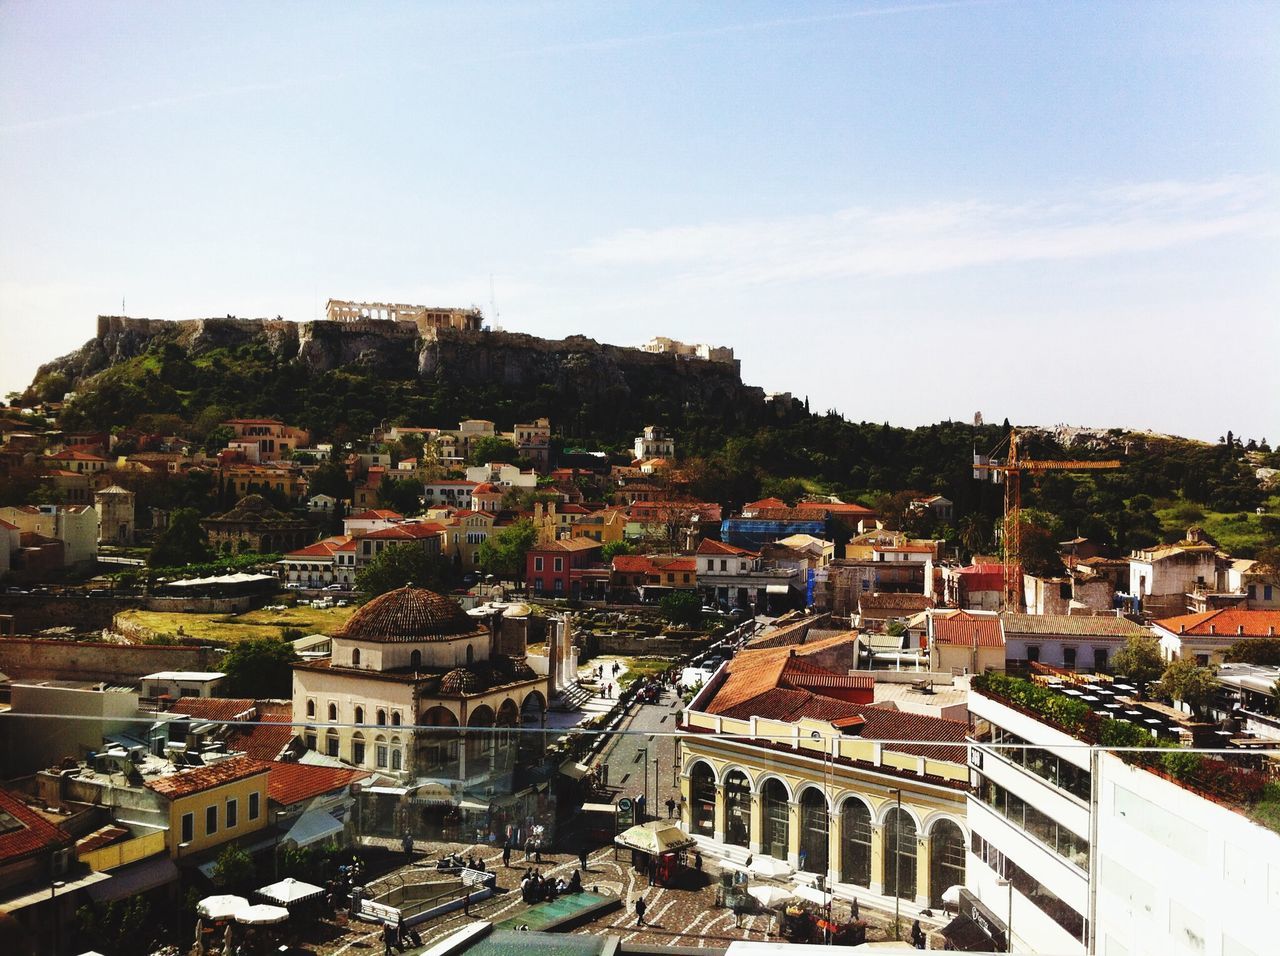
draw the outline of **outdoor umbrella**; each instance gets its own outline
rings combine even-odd
[[[769,885],[758,885],[748,888],[747,892],[763,906],[770,909],[791,898],[796,894],[781,887]]]
[[[235,918],[236,922],[243,924],[256,926],[277,924],[286,921],[289,917],[289,911],[283,907],[263,904],[256,904],[245,908],[236,913]]]
[[[204,918],[216,921],[233,918],[236,913],[249,905],[248,900],[242,897],[233,895],[217,895],[203,898],[198,904],[196,910],[198,915]]]
[[[959,885],[953,885],[945,890],[941,897],[944,904],[958,906],[960,902],[960,894],[963,887]]]
[[[696,841],[684,833],[675,822],[655,820],[629,828],[615,838],[615,843],[625,847],[655,856],[664,853],[688,849],[696,846]]]
[[[823,892],[813,887],[805,885],[796,885],[792,895],[798,898],[821,906],[825,906],[833,900],[832,894]]]
[[[777,877],[791,873],[791,869],[786,863],[767,856],[756,856],[751,863],[751,871],[767,877]]]
[[[321,897],[325,891],[322,887],[300,881],[290,877],[257,890],[256,894],[260,897],[278,905],[285,906]]]

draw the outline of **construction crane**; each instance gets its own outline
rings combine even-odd
[[[1050,471],[1089,471],[1121,468],[1121,462],[1117,460],[1092,461],[1078,460],[1033,460],[1019,457],[1019,438],[1016,427],[1008,436],[1008,457],[1003,463],[974,453],[974,474],[984,471],[1004,476],[1005,508],[1002,541],[1003,596],[1001,605],[1008,610],[1016,610],[1020,605],[1021,575],[1021,476],[1025,473],[1038,473]]]

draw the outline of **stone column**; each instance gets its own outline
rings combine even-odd
[[[787,863],[794,869],[799,869],[800,835],[800,805],[796,800],[788,801],[788,834]]]
[[[762,808],[762,802],[761,795],[757,792],[752,792],[750,796],[749,831],[749,849],[752,854],[759,854],[762,850],[763,831]]]
[[[715,803],[713,821],[713,839],[718,843],[724,843],[727,830],[727,808],[725,796],[725,787],[723,783],[716,783],[715,788]]]
[[[885,825],[881,823],[871,823],[871,854],[869,888],[872,894],[883,895],[885,891],[885,868],[887,856],[885,850]]]

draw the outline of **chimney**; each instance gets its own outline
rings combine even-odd
[[[1237,630],[1237,636],[1244,636],[1244,625],[1238,625]]]
[[[1184,624],[1180,624],[1179,627],[1179,632],[1180,634],[1184,634],[1186,630],[1186,625]]]
[[[1268,625],[1267,636],[1271,637],[1275,636],[1275,629],[1274,625]]]
[[[1209,631],[1210,635],[1216,635],[1216,624],[1209,624]]]

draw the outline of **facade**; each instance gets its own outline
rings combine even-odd
[[[550,466],[550,452],[551,424],[549,418],[539,418],[529,423],[516,423],[513,428],[513,441],[521,457],[532,461],[535,467],[545,472]]]
[[[113,484],[94,493],[94,506],[98,516],[99,536],[99,543],[104,543],[127,546],[133,543],[135,515],[135,493]]]
[[[394,511],[387,509],[369,509],[348,516],[343,519],[343,526],[344,534],[351,536],[362,536],[369,533],[396,525],[404,520],[404,516]]]
[[[848,898],[867,893],[897,896],[921,906],[938,906],[947,888],[963,884],[967,835],[964,810],[967,773],[963,763],[965,724],[867,704],[874,692],[870,674],[848,674],[831,656],[845,663],[853,634],[800,644],[741,651],[717,672],[684,712],[679,752],[685,828],[711,853],[741,862],[747,855],[770,858],[784,872],[795,872],[798,882],[823,878],[833,891]]]
[[[474,570],[480,566],[480,547],[494,531],[497,524],[497,514],[492,512],[465,510],[454,513],[452,524],[446,527],[447,547],[449,555],[455,558],[464,570]]]
[[[1006,646],[1006,657],[1010,667],[1017,668],[1033,663],[1042,663],[1061,670],[1106,673],[1110,671],[1112,657],[1131,637],[1150,637],[1152,632],[1136,623],[1113,613],[1096,615],[1028,614],[1005,612],[1000,615]]]
[[[185,858],[262,829],[267,825],[268,764],[248,757],[233,757],[208,766],[180,771],[147,781],[144,786],[159,797],[167,814],[169,828],[167,836],[169,854],[175,858]]]
[[[989,670],[1004,671],[1006,662],[1006,639],[999,616],[991,612],[934,609],[927,612],[927,639],[931,671],[964,674],[982,673]]]
[[[337,583],[348,583],[339,580],[336,554],[343,546],[357,540],[347,535],[328,537],[306,547],[285,554],[280,563],[282,581],[287,585],[294,585],[310,588],[322,588]]]
[[[33,544],[38,546],[38,539],[50,539],[62,543],[61,558],[55,567],[84,565],[96,560],[99,529],[97,512],[90,505],[20,505],[0,508],[0,519],[18,528],[21,535],[34,535]]]
[[[212,548],[229,552],[255,551],[259,553],[294,550],[311,542],[316,535],[309,521],[293,517],[278,510],[260,495],[253,494],[240,499],[234,507],[225,513],[201,520],[200,524],[206,530]]]
[[[1200,528],[1189,528],[1186,539],[1175,544],[1134,551],[1129,560],[1129,595],[1139,599],[1143,608],[1158,617],[1178,614],[1187,609],[1187,597],[1199,588],[1213,587],[1216,580],[1217,558],[1216,548],[1203,538]]]
[[[602,545],[588,538],[570,538],[537,545],[527,552],[525,578],[529,589],[533,594],[571,597],[575,599],[580,595],[581,583],[574,580],[574,571],[599,565]]]
[[[1226,649],[1238,641],[1280,636],[1280,611],[1223,608],[1202,613],[1183,615],[1157,620],[1153,624],[1153,631],[1160,643],[1163,655],[1169,660],[1192,658],[1199,664],[1205,666],[1222,664]]]
[[[758,552],[712,539],[702,539],[696,551],[696,584],[705,601],[724,607],[765,609],[772,604],[790,606],[799,596],[801,581],[800,573],[794,568],[764,569]]]
[[[689,344],[663,336],[656,336],[640,347],[642,351],[657,354],[669,354],[684,359],[699,359],[707,361],[730,363],[734,363],[734,350],[730,347],[718,347],[699,343]]]
[[[612,508],[575,516],[570,529],[571,536],[588,538],[603,545],[622,542],[627,522],[624,512]]]
[[[634,443],[634,459],[641,461],[657,458],[662,458],[674,461],[675,457],[675,441],[667,436],[664,429],[659,426],[650,425],[644,427],[641,435],[636,437]]]
[[[326,304],[326,320],[346,324],[376,322],[402,322],[413,323],[421,336],[440,329],[450,329],[462,331],[480,331],[483,326],[483,313],[477,308],[435,307],[398,303],[345,301],[329,299]]]
[[[470,508],[471,491],[479,482],[464,480],[441,480],[426,482],[423,489],[423,497],[425,508],[440,507]]]
[[[246,419],[231,419],[220,424],[234,431],[233,442],[255,444],[259,450],[255,461],[285,460],[295,450],[309,444],[311,435],[305,430],[295,428],[275,419]]]
[[[387,548],[393,546],[415,546],[434,558],[442,553],[443,539],[446,530],[444,526],[433,522],[408,521],[377,530],[356,538],[355,567],[357,572],[377,558]]]

